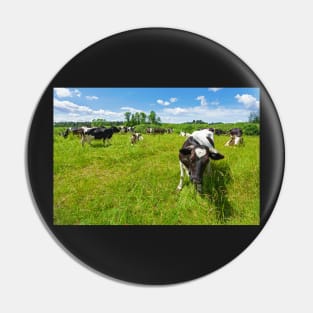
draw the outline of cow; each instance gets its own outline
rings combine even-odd
[[[152,134],[154,131],[154,129],[150,127],[146,129],[146,133],[148,134]]]
[[[86,130],[83,134],[81,142],[83,147],[86,141],[87,142],[90,144],[91,140],[96,139],[102,139],[105,146],[105,142],[110,140],[112,138],[113,134],[119,132],[119,130],[117,127],[113,126],[110,128],[103,128],[101,127],[97,128],[93,128]]]
[[[139,141],[139,140],[143,140],[143,135],[142,137],[141,133],[133,133],[130,140],[131,140],[131,145],[132,145]]]
[[[183,131],[181,131],[180,134],[180,136],[187,137],[191,136],[191,134]]]
[[[214,134],[220,136],[218,135],[226,134],[224,133],[226,132],[221,129],[214,129]]]
[[[70,133],[73,133],[71,134],[81,136],[84,130],[83,127],[75,128],[69,127],[71,128],[68,128],[64,131],[62,135],[63,135],[64,138],[67,138]]]
[[[127,127],[125,126],[119,126],[118,129],[119,129],[121,133],[126,133],[127,131]]]
[[[225,157],[215,149],[214,143],[213,134],[214,133],[205,128],[204,130],[196,131],[192,133],[190,137],[187,138],[179,152],[180,176],[180,181],[177,187],[178,191],[182,190],[184,177],[184,173],[186,173],[192,183],[195,184],[196,189],[201,195],[202,191],[202,181],[203,175],[205,168],[209,166],[210,159],[217,160],[223,159]]]
[[[81,126],[83,127],[74,128],[70,127],[71,128],[67,128],[65,132],[63,132],[63,137],[66,138],[67,138],[70,133],[74,134],[72,135],[78,135],[76,136],[82,137],[84,133],[88,130],[93,129],[85,126]],[[102,128],[105,129],[105,127]]]
[[[153,132],[153,133],[158,134],[162,134],[166,133],[166,129],[162,128],[155,128]]]
[[[243,144],[243,140],[242,135],[243,133],[241,129],[239,128],[234,128],[229,131],[230,137],[230,138],[225,144],[225,146],[232,146],[236,145]]]

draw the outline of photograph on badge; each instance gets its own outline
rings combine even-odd
[[[260,225],[260,112],[261,108],[259,88],[227,87],[128,87],[81,88],[83,87],[53,87],[53,225],[161,225]]]

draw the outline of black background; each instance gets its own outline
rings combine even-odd
[[[86,49],[70,61],[55,77],[45,91],[35,112],[29,135],[28,152],[28,162],[29,178],[34,196],[43,218],[56,237],[70,252],[92,268],[116,278],[138,283],[157,284],[175,283],[192,279],[211,272],[229,262],[246,248],[261,230],[272,212],[281,186],[284,168],[284,145],[281,127],[275,108],[265,88],[256,76],[241,60],[226,49],[207,39],[191,33],[170,29],[141,29],[116,35],[103,40]],[[261,119],[261,213],[261,224],[257,226],[53,226],[53,91],[53,87],[221,87],[260,87]]]

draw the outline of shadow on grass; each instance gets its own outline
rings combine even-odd
[[[227,162],[222,161],[216,162],[212,161],[210,165],[210,170],[209,175],[204,175],[203,180],[203,192],[208,195],[209,199],[215,204],[216,210],[217,218],[222,221],[226,221],[233,213],[233,209],[231,204],[228,198],[228,189],[229,185],[233,182],[231,171],[229,166]]]
[[[102,141],[100,142],[99,142],[88,144],[89,147],[96,148],[107,148],[111,146],[113,144],[109,143],[110,144],[106,143],[105,145]]]

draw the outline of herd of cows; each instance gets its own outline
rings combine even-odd
[[[177,186],[177,190],[181,190],[183,186],[184,176],[186,174],[194,185],[199,193],[202,193],[202,180],[205,169],[209,170],[210,159],[215,160],[223,159],[225,157],[215,148],[214,141],[214,135],[228,134],[226,132],[212,128],[201,129],[192,133],[180,132],[180,136],[187,137],[182,147],[179,151],[180,177],[179,185]],[[91,140],[103,140],[104,145],[112,138],[114,133],[131,133],[130,141],[132,145],[144,138],[141,133],[135,132],[135,127],[124,127],[126,126],[117,127],[113,126],[109,128],[99,127],[88,128],[83,126],[78,128],[68,128],[61,135],[66,139],[70,133],[80,136],[82,147],[86,142],[90,144]],[[239,128],[233,128],[228,133],[230,137],[224,146],[233,146],[243,144],[243,131]],[[156,134],[173,133],[173,128],[146,128],[146,134]]]

